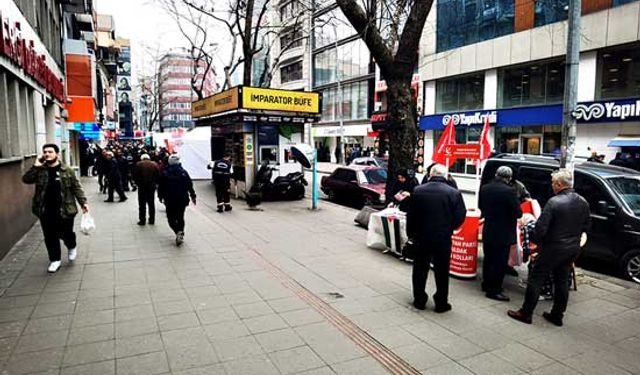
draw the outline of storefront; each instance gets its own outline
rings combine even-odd
[[[360,150],[360,154],[366,149],[374,147],[375,138],[370,136],[372,131],[371,126],[367,124],[359,125],[346,125],[341,128],[340,126],[314,126],[312,129],[312,135],[314,139],[314,146],[318,149],[319,159],[320,162],[337,162],[338,149],[344,138],[344,145],[347,158],[353,155],[354,150]]]
[[[221,159],[226,152],[231,154],[234,167],[234,177],[238,184],[238,191],[247,190],[252,186],[257,168],[264,162],[278,166],[278,173],[282,175],[301,170],[302,166],[291,158],[290,147],[303,141],[305,124],[313,123],[319,120],[321,104],[321,97],[319,93],[268,89],[238,86],[226,91],[192,103],[192,115],[197,127],[207,126],[211,128],[211,160]]]
[[[452,119],[456,127],[456,142],[461,143],[471,143],[478,142],[483,125],[488,115],[491,128],[494,148],[497,153],[513,153],[558,156],[560,152],[562,116],[562,104],[515,108],[440,114],[421,117],[420,129],[426,131],[425,154],[428,159],[446,124]],[[578,121],[576,144],[576,157],[587,158],[594,152],[605,155],[605,162],[610,162],[622,148],[611,140],[620,137],[640,135],[640,99],[633,98],[579,103],[574,115]],[[475,165],[472,161],[458,160],[452,168],[452,172],[462,175],[475,175]],[[425,160],[428,166],[430,160]]]

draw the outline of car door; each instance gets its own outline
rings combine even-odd
[[[590,211],[591,225],[588,235],[588,240],[585,250],[585,254],[612,261],[616,261],[616,253],[614,245],[617,241],[611,240],[617,238],[616,230],[618,217],[617,212],[617,206],[602,181],[592,176],[576,171],[574,187],[576,192],[582,196],[589,204]],[[599,202],[605,202],[609,208],[603,211]]]
[[[345,199],[346,182],[345,181],[347,177],[346,174],[346,169],[340,168],[335,170],[331,177],[330,189],[333,193],[336,200],[340,200]]]
[[[345,183],[344,193],[345,199],[347,199],[349,203],[359,202],[362,198],[362,193],[360,192],[360,188],[357,182],[357,174],[355,170],[351,170],[345,169],[345,180],[344,185]]]

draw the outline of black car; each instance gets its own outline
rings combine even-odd
[[[631,169],[590,162],[579,162],[575,164],[574,181],[574,188],[590,205],[592,225],[588,235],[588,240],[583,256],[615,264],[624,276],[640,283],[640,173]],[[549,157],[507,154],[501,154],[488,160],[482,174],[482,185],[492,180],[498,167],[505,165],[511,167],[514,173],[514,177],[524,184],[534,199],[537,199],[542,207],[553,196],[550,174],[559,168],[559,160]]]

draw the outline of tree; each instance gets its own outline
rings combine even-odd
[[[367,46],[381,73],[387,84],[389,135],[390,144],[389,157],[389,176],[394,176],[400,168],[409,168],[413,163],[415,153],[417,113],[411,90],[411,80],[418,63],[418,48],[427,17],[432,6],[433,0],[370,0],[362,5],[363,0],[335,0],[341,10]],[[393,181],[390,177],[387,182],[387,189]]]
[[[164,112],[174,100],[166,98],[165,93],[168,91],[166,83],[168,79],[168,75],[160,76],[160,66],[162,53],[159,46],[153,47],[143,46],[146,53],[142,66],[146,67],[148,71],[138,71],[138,88],[141,99],[145,105],[146,110],[145,113],[141,113],[141,118],[144,117],[147,131],[151,131],[157,125],[161,133],[164,131],[160,120]]]

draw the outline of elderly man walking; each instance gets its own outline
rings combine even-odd
[[[50,262],[48,269],[49,274],[57,272],[61,264],[61,249],[60,240],[61,238],[68,249],[68,259],[73,262],[76,258],[77,252],[76,236],[73,230],[75,216],[78,212],[76,202],[82,207],[82,211],[87,213],[89,209],[84,191],[73,170],[69,167],[62,164],[59,158],[59,147],[55,144],[45,144],[42,149],[43,155],[35,161],[34,165],[25,173],[22,179],[24,183],[36,185],[32,208],[33,212],[40,220],[46,246]]]
[[[428,182],[415,188],[408,205],[407,220],[407,232],[409,237],[414,243],[416,247],[414,258],[412,279],[414,299],[413,306],[420,310],[425,310],[428,297],[425,290],[430,264],[433,263],[437,290],[433,297],[435,304],[435,312],[441,313],[451,310],[451,306],[448,302],[449,274],[451,251],[451,238],[453,231],[462,225],[466,216],[466,209],[463,198],[460,192],[449,185],[446,178],[447,168],[442,165],[436,165],[431,168]]]
[[[148,222],[151,226],[155,224],[155,193],[160,170],[156,162],[150,160],[150,156],[147,154],[143,154],[140,161],[135,166],[133,173],[133,178],[135,183],[138,188],[139,220],[137,224],[142,226],[146,224],[147,208],[148,206]]]
[[[483,233],[483,279],[482,288],[488,298],[500,301],[509,301],[509,297],[503,293],[502,285],[508,265],[509,247],[517,242],[516,235],[517,219],[523,216],[515,189],[509,185],[513,172],[508,166],[502,166],[497,169],[494,181],[482,187],[479,196],[479,207],[481,211],[481,216],[484,220]]]
[[[182,168],[180,158],[176,153],[168,157],[168,166],[162,172],[159,178],[158,189],[158,194],[160,202],[165,204],[166,208],[167,219],[170,227],[176,235],[175,243],[179,247],[184,241],[184,237],[185,221],[184,217],[186,208],[189,204],[190,200],[195,206],[196,202],[196,194],[193,188],[192,181],[187,171]]]
[[[590,210],[587,201],[573,190],[573,176],[569,171],[561,170],[552,174],[552,188],[556,195],[547,202],[540,217],[537,221],[533,235],[533,239],[539,246],[539,251],[537,259],[528,278],[524,302],[521,309],[517,311],[509,310],[508,315],[512,318],[531,325],[532,315],[539,299],[541,289],[549,274],[553,276],[554,292],[554,300],[551,312],[544,312],[543,317],[554,325],[563,326],[563,317],[567,307],[569,292],[569,275],[572,264],[579,254],[581,249],[580,242],[582,234],[586,232],[590,225]]]

